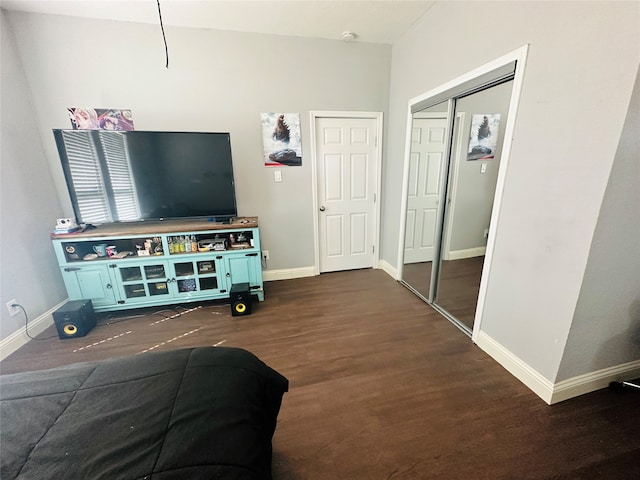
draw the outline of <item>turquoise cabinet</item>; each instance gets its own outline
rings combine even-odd
[[[256,219],[251,217],[223,226],[201,221],[180,221],[151,224],[118,224],[102,225],[88,232],[70,235],[52,235],[53,245],[70,300],[91,299],[95,310],[100,311],[118,310],[229,297],[231,286],[236,283],[249,283],[252,292],[260,301],[264,300],[259,232]]]
[[[108,309],[117,305],[117,301],[112,279],[107,265],[71,265],[61,268],[63,279],[70,300],[91,299],[95,309]]]

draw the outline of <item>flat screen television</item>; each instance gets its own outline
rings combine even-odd
[[[233,168],[229,133],[139,131],[75,130],[54,129],[53,131],[77,222],[94,224],[205,217],[224,222],[237,215]]]

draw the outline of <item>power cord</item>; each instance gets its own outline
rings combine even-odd
[[[106,326],[117,324],[128,320],[150,316],[158,315],[165,319],[171,318],[172,316],[178,317],[183,315],[176,309],[180,306],[177,306],[173,309],[165,309],[153,312],[146,314],[133,315],[121,317],[117,317],[110,314],[105,320],[100,322],[96,325],[97,327]],[[175,312],[175,315],[171,316],[164,315],[163,312]]]
[[[50,339],[55,338],[58,336],[56,335],[42,338],[34,337],[31,336],[28,331],[28,315],[25,309],[22,305],[16,303],[12,303],[11,307],[16,307],[21,309],[24,315],[25,319],[25,334],[26,334],[28,338],[35,340],[46,340]]]
[[[168,48],[167,43],[162,17],[160,2],[160,0],[156,0],[157,2],[158,12],[160,25],[165,49],[165,53],[166,61],[165,68],[169,69],[169,65]]]

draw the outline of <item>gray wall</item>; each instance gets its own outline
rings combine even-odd
[[[20,243],[39,242],[41,255],[50,264],[54,251],[46,242],[57,217],[73,216],[51,129],[70,127],[66,107],[132,108],[136,130],[227,131],[231,133],[239,215],[259,215],[263,246],[270,251],[269,270],[309,267],[314,265],[309,112],[313,110],[380,111],[387,113],[391,47],[384,45],[184,28],[166,28],[169,51],[169,69],[165,68],[164,48],[159,26],[24,13],[4,12],[10,30],[16,35],[19,57],[24,66],[26,81],[19,82],[29,88],[34,109],[26,129],[18,131],[19,140],[41,150],[38,159],[43,165],[30,186],[38,182],[47,186],[38,198],[46,198],[46,210],[36,213],[42,220],[36,232],[18,236]],[[283,182],[275,183],[273,169],[263,166],[260,112],[300,113],[302,135],[303,167],[282,167]],[[33,255],[31,250],[15,255],[1,269],[12,273]],[[25,160],[19,157],[8,159],[9,168],[18,169]],[[59,277],[45,278],[46,284],[61,281]],[[25,209],[31,219],[36,207]],[[26,295],[19,290],[12,294],[22,298]],[[3,289],[2,302],[11,293]],[[58,196],[52,192],[51,174]],[[33,309],[34,314],[43,312],[41,307]],[[42,300],[50,308],[53,301]],[[7,88],[7,97],[14,94]]]
[[[1,30],[1,70],[0,101],[2,106],[0,128],[0,276],[1,308],[0,337],[4,338],[25,325],[24,315],[9,316],[5,303],[14,299],[23,306],[32,320],[67,298],[49,240],[49,235],[61,210],[49,166],[42,147],[34,107],[12,33],[4,14],[0,14]]]
[[[639,73],[604,198],[590,251],[585,274],[566,347],[556,381],[560,381],[584,373],[584,366],[589,371],[595,371],[621,364],[640,357],[640,130],[640,71]]]
[[[437,2],[407,35],[393,45],[386,164],[384,170],[382,259],[396,265],[407,101],[524,45],[530,45],[502,207],[496,234],[496,249],[486,299],[482,331],[548,381],[555,381],[570,331],[594,233],[630,99],[640,56],[639,26],[640,4],[636,2]],[[592,365],[582,359],[570,368],[573,375],[591,371]],[[624,330],[629,318],[611,318],[611,331]],[[600,280],[624,287],[624,280],[613,275]],[[631,198],[632,192],[627,184],[621,195]],[[625,360],[638,360],[637,352]],[[580,345],[580,337],[571,340]]]

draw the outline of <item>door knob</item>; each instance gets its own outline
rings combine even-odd
[[[325,210],[325,207],[324,206],[320,206],[319,210],[322,212],[326,211]]]

